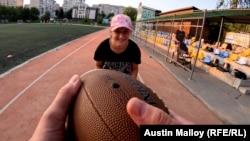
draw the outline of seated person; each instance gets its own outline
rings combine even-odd
[[[196,41],[195,37],[192,37],[190,40],[190,45],[191,45]]]
[[[209,52],[211,52],[215,54],[216,55],[220,54],[220,49],[219,48],[220,44],[221,43],[217,42],[214,44],[209,44],[206,50]]]
[[[214,52],[214,49],[209,43],[205,50],[209,52]]]
[[[216,42],[216,43],[211,45],[211,47],[216,48],[218,48],[220,46],[220,42]]]
[[[223,43],[219,48],[221,49],[219,50],[225,51],[228,44],[227,43]]]
[[[230,51],[229,52],[233,50],[232,45],[233,44],[228,43],[226,47],[226,51]]]
[[[239,54],[245,50],[244,47],[238,46],[236,46],[236,49],[231,53],[238,54]]]
[[[219,47],[214,47],[213,50],[215,55],[219,55],[221,51],[220,51]]]

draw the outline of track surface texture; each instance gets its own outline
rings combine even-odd
[[[90,70],[95,68],[95,63],[93,59],[93,55],[96,48],[101,41],[108,37],[109,33],[108,28],[100,31],[96,32],[62,45],[57,48],[59,49],[51,50],[39,56],[28,61],[4,74],[1,75],[0,80],[0,91],[1,95],[0,102],[0,135],[2,141],[25,141],[30,138],[42,114],[51,103],[58,91],[75,73],[80,75]],[[139,72],[138,79],[149,87],[158,94],[169,108],[197,124],[222,124],[222,121],[201,101],[192,95],[190,91],[171,75],[162,65],[152,58],[141,48],[142,58],[142,63],[139,67]]]

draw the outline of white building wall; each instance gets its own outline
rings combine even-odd
[[[55,0],[30,0],[30,7],[34,7],[38,8],[40,13],[39,17],[42,17],[46,12],[50,12],[50,17],[53,18],[55,17],[56,10],[58,5]]]
[[[23,6],[23,0],[0,0],[0,5],[9,6]]]
[[[39,3],[40,0],[30,0],[30,7],[35,7],[39,9],[39,5],[40,1]]]
[[[86,17],[86,10],[88,6],[85,2],[85,0],[75,0],[73,4],[72,11],[72,18],[75,19],[73,18],[81,19]]]
[[[114,13],[116,16],[116,14],[120,14],[123,13],[123,12],[125,8],[124,6],[119,6],[107,4],[96,4],[94,5],[93,6],[93,7],[101,9],[99,10],[99,14],[100,13],[103,11],[105,15],[109,15],[110,13]]]

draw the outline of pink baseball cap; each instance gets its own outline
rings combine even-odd
[[[119,15],[115,15],[112,19],[110,27],[112,32],[113,31],[117,29],[117,28],[124,27],[132,31],[133,31],[133,28],[132,23],[130,17],[126,16],[128,15],[121,14],[117,14]]]

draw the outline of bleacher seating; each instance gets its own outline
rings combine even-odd
[[[198,60],[196,66],[204,70],[214,76],[224,81],[230,85],[240,90],[240,87],[244,86],[249,87],[250,87],[250,48],[244,49],[243,47],[235,45],[232,45],[232,51],[231,49],[227,49],[227,43],[223,43],[221,46],[218,42],[213,45],[208,44],[203,42],[202,41],[200,45],[193,36],[190,40],[186,39],[185,42],[188,48],[188,53],[192,59],[191,59],[193,63],[193,61],[197,55],[199,62]],[[141,31],[140,36],[142,38],[144,38],[153,43],[156,43],[158,47],[171,51],[174,45],[174,43],[172,39],[170,33],[166,32],[157,32],[157,33],[153,30],[148,30],[146,31]],[[233,76],[229,73],[234,69],[238,69],[246,74],[248,79],[246,80],[241,80]],[[228,71],[221,72],[218,68],[217,70],[218,66],[223,66],[223,64],[227,64],[226,68]],[[209,63],[203,63],[202,61],[206,56],[210,56],[211,62]],[[198,57],[197,52],[199,48],[199,52]]]

